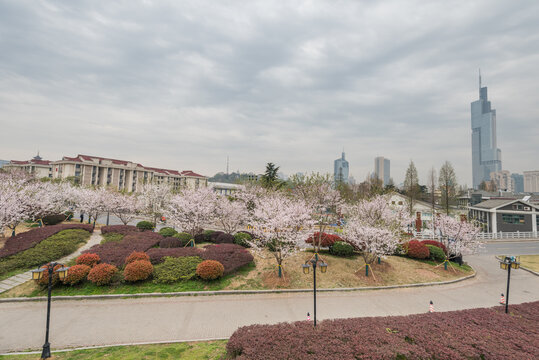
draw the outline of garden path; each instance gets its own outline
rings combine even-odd
[[[20,274],[15,275],[0,282],[0,293],[4,292],[24,283],[32,278],[31,270]],[[65,263],[81,254],[81,252],[88,249],[94,245],[99,244],[102,239],[100,230],[96,229],[92,234],[88,242],[81,247],[75,252],[60,259],[55,262]]]

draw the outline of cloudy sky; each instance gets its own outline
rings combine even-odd
[[[266,162],[275,162],[286,174],[315,171],[330,172],[344,147],[352,176],[361,181],[373,168],[376,155],[391,159],[391,175],[399,184],[411,159],[417,164],[421,182],[426,182],[427,170],[448,160],[454,164],[459,182],[471,185],[470,103],[478,98],[478,67],[498,117],[498,143],[502,151],[503,167],[515,173],[539,168],[539,2],[535,0],[377,1],[66,1],[0,0],[0,159],[29,159],[39,150],[44,158],[53,160],[80,153],[135,161],[146,165],[194,171],[210,176],[226,169],[226,156],[230,156],[230,170],[262,172]]]

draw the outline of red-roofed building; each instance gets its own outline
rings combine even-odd
[[[86,185],[105,186],[130,192],[137,191],[142,184],[151,182],[156,183],[169,183],[175,191],[184,188],[197,188],[200,186],[207,186],[207,177],[195,173],[191,171],[181,171],[149,167],[144,166],[138,163],[122,160],[85,155],[78,155],[74,157],[63,156],[62,160],[52,162],[52,177],[62,179],[73,178],[77,179],[79,183]]]
[[[33,175],[37,178],[52,178],[52,168],[51,161],[47,160],[43,160],[38,153],[33,159],[24,161],[12,160],[7,164],[3,168],[7,170],[12,169],[20,169],[25,171]]]

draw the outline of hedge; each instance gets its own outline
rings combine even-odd
[[[35,246],[42,241],[61,231],[71,229],[80,229],[85,230],[91,233],[93,229],[92,225],[86,224],[59,224],[57,225],[47,226],[33,229],[23,233],[20,233],[7,239],[2,249],[0,249],[0,259],[16,254],[29,249]]]
[[[337,241],[331,245],[329,249],[329,250],[332,255],[344,257],[352,256],[354,253],[354,247],[348,243],[347,243],[343,241]]]
[[[150,231],[154,229],[154,226],[151,222],[147,221],[141,221],[136,224],[136,226],[137,228],[142,231],[148,230]]]
[[[211,260],[206,260],[197,265],[196,271],[196,275],[200,277],[201,279],[206,280],[214,280],[219,278],[223,276],[224,271],[224,267],[219,261]]]
[[[150,261],[150,259],[148,255],[144,252],[140,252],[134,251],[127,257],[126,256],[125,263],[126,265],[133,262],[142,260],[143,261]]]
[[[136,226],[128,225],[111,225],[109,226],[105,226],[101,227],[101,231],[102,235],[104,235],[108,233],[116,233],[124,235],[127,235],[134,232],[138,232],[140,231]]]
[[[44,225],[55,225],[60,223],[66,220],[66,215],[62,214],[56,214],[52,215],[49,215],[45,216],[41,219]]]
[[[184,246],[183,242],[179,239],[175,237],[166,237],[159,242],[159,248],[177,248],[182,247]]]
[[[49,274],[48,267],[49,263],[45,265],[40,268],[43,269],[42,276],[40,279],[35,281],[38,284],[42,286],[48,286],[49,278]],[[51,286],[55,286],[59,281],[59,273],[56,271],[63,267],[62,266],[61,264],[58,264],[54,266],[52,276]]]
[[[127,263],[123,272],[124,280],[132,282],[145,280],[149,278],[152,273],[154,269],[152,264],[147,260],[136,260],[131,262]]]
[[[240,245],[240,246],[248,248],[251,247],[248,241],[252,240],[252,239],[251,235],[241,232],[239,232],[234,235],[234,244]]]
[[[430,256],[429,255],[430,259],[431,259],[438,262],[443,262],[446,258],[444,251],[440,248],[436,246],[432,245],[426,245],[429,250]]]
[[[174,258],[190,256],[197,256],[201,257],[204,250],[199,248],[191,247],[179,248],[152,248],[146,251],[150,258],[151,264],[158,264],[164,261],[166,257],[174,257]]]
[[[71,285],[75,285],[83,281],[87,278],[87,276],[91,270],[91,267],[87,265],[81,264],[80,265],[76,265],[69,267],[66,278],[62,281],[64,284]]]
[[[110,264],[103,263],[97,265],[91,269],[88,275],[88,280],[93,283],[97,285],[105,285],[109,284],[113,281],[114,277],[118,272],[118,268]]]
[[[76,260],[76,264],[79,265],[86,265],[90,267],[92,267],[99,263],[100,259],[99,255],[91,253],[86,253],[78,256]]]
[[[227,344],[228,358],[235,359],[376,359],[437,359],[441,360],[478,359],[534,359],[539,353],[539,347],[537,323],[539,323],[539,301],[510,306],[511,315],[506,315],[502,307],[400,316],[325,320],[318,323],[316,330],[310,322],[305,321],[272,325],[253,325],[240,328],[234,332]],[[319,338],[323,333],[323,341],[312,341]]]
[[[428,258],[430,254],[429,250],[426,245],[416,240],[412,240],[404,244],[404,248],[408,257],[416,259],[424,259]]]
[[[204,260],[197,256],[186,256],[182,257],[165,257],[163,263],[159,264],[154,267],[154,283],[171,283],[183,280],[188,280],[194,278],[196,275],[197,266]]]
[[[220,234],[216,237],[215,238],[214,242],[217,244],[233,244],[235,239],[233,235],[223,233],[221,234]]]
[[[432,245],[442,249],[445,254],[447,254],[447,250],[446,246],[442,243],[438,241],[432,240],[423,240],[420,242],[426,245]]]
[[[144,232],[133,232],[126,235],[121,241],[115,242],[109,242],[102,244],[95,245],[82,253],[94,253],[100,256],[101,262],[112,264],[118,267],[122,267],[127,256],[129,256],[133,251],[144,252],[158,244],[163,238],[160,234],[153,232],[146,231]]]
[[[337,235],[322,233],[321,242],[321,246],[324,247],[328,247],[332,246],[335,242],[339,241],[343,241],[343,239]],[[305,241],[305,242],[309,244],[313,244],[314,241],[318,242],[319,232],[315,232],[314,234],[308,237]]]
[[[171,227],[163,227],[157,232],[160,234],[165,237],[171,237],[178,233],[178,231],[177,231]]]
[[[229,274],[242,267],[252,262],[254,258],[248,250],[236,244],[216,244],[214,245],[209,245],[205,246],[201,257],[206,260],[215,260],[221,263],[224,267],[224,275]]]
[[[53,235],[42,241],[35,246],[31,248],[8,257],[0,259],[0,275],[16,269],[27,269],[36,266],[40,266],[49,262],[57,260],[76,251],[81,243],[85,243],[89,238],[89,232],[78,229],[65,230]]]
[[[181,232],[174,235],[174,238],[176,238],[181,242],[181,246],[186,246],[193,238],[194,237],[190,234],[185,232]]]

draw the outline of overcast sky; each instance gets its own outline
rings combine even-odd
[[[275,162],[283,172],[333,172],[333,163],[344,147],[352,176],[361,181],[373,170],[376,155],[391,159],[391,174],[397,184],[402,181],[410,159],[415,162],[422,183],[426,182],[427,170],[448,160],[454,164],[459,182],[471,185],[471,148],[470,103],[478,98],[478,67],[497,115],[498,144],[502,151],[503,168],[513,172],[539,169],[539,0],[483,1],[200,1],[68,1],[0,0],[0,159],[29,159],[39,150],[44,158],[52,160],[81,153],[128,160],[152,166],[195,171],[209,176],[226,169],[226,157],[230,155],[230,170],[263,172],[266,162]]]

